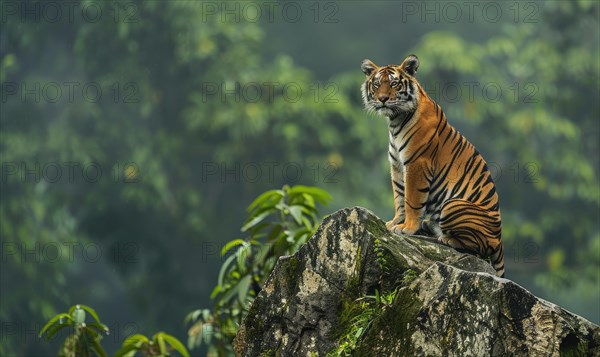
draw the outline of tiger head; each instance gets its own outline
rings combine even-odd
[[[419,61],[417,57],[413,55],[409,55],[400,65],[390,65],[379,67],[371,61],[366,58],[362,63],[361,68],[366,77],[366,79],[362,86],[362,96],[366,108],[382,115],[392,118],[403,113],[414,111],[417,107],[419,98],[419,86],[414,77],[419,65]]]

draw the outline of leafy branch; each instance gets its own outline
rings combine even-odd
[[[286,185],[282,189],[267,191],[255,199],[247,209],[249,216],[240,230],[247,236],[231,240],[222,248],[221,255],[226,258],[219,272],[217,284],[211,295],[215,302],[213,311],[206,309],[192,311],[186,318],[186,322],[194,322],[189,331],[188,347],[193,348],[205,344],[209,346],[209,355],[217,355],[231,354],[231,343],[248,308],[262,288],[266,279],[273,269],[279,257],[295,253],[315,231],[320,221],[317,204],[326,205],[331,199],[330,195],[320,188],[305,186],[296,186],[290,187]]]
[[[93,309],[85,305],[74,305],[65,313],[58,314],[48,321],[39,333],[39,337],[45,336],[47,342],[60,331],[66,328],[71,330],[58,354],[60,356],[91,356],[93,354],[99,357],[104,357],[108,356],[100,344],[103,332],[108,335],[109,331],[108,327],[100,322],[98,315]],[[92,322],[86,322],[86,312],[93,318]]]
[[[95,310],[85,305],[74,305],[65,313],[60,313],[50,319],[40,331],[39,337],[45,336],[47,342],[60,331],[66,328],[71,330],[57,356],[71,357],[90,356],[108,357],[101,345],[102,333],[109,334],[109,328],[101,322]],[[153,336],[151,340],[140,334],[132,335],[125,340],[115,357],[133,357],[137,352],[141,352],[145,356],[171,356],[171,351],[177,351],[184,357],[190,357],[184,345],[176,338],[163,332],[159,332]],[[92,317],[94,321],[86,322],[87,313]]]

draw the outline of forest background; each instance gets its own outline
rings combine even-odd
[[[36,335],[47,319],[77,302],[95,307],[111,330],[104,347],[113,352],[128,335],[166,330],[185,342],[187,326],[182,321],[188,312],[211,305],[210,297],[222,259],[219,253],[224,243],[239,236],[248,204],[262,192],[289,184],[315,185],[328,191],[334,200],[320,212],[326,215],[340,208],[361,205],[387,220],[394,214],[387,158],[386,120],[363,111],[359,87],[364,78],[359,65],[365,57],[381,65],[401,62],[406,55],[415,53],[421,62],[417,77],[427,92],[443,107],[449,119],[484,155],[493,173],[501,203],[507,276],[537,295],[600,324],[599,55],[599,3],[594,1],[452,1],[448,2],[384,1],[70,1],[1,1],[0,46],[1,111],[0,124],[1,172],[0,355],[54,355],[59,342],[44,344]]]

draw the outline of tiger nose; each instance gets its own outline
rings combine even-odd
[[[387,95],[379,95],[378,97],[379,101],[382,101],[380,102],[385,103],[389,98],[389,96]]]

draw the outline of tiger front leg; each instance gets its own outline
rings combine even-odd
[[[399,234],[404,234],[408,235],[415,234],[420,228],[422,216],[428,196],[429,188],[429,183],[426,177],[426,162],[423,160],[418,160],[404,166],[404,181],[405,185],[404,189],[404,205],[405,219],[403,223],[399,223],[392,227],[393,232]]]
[[[387,230],[391,230],[399,224],[404,223],[405,219],[405,210],[404,187],[404,176],[402,166],[398,165],[391,159],[391,180],[394,199],[394,217],[386,223]]]

